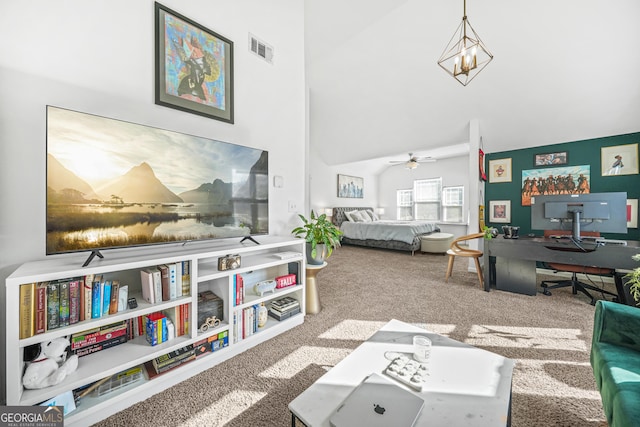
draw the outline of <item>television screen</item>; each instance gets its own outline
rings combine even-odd
[[[47,106],[47,165],[46,254],[153,244],[268,234],[268,155],[267,151],[73,111],[51,106]]]

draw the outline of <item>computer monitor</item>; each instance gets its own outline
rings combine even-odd
[[[607,192],[602,193],[547,195],[532,197],[531,208],[531,228],[535,230],[571,230],[573,239],[581,240],[580,231],[595,231],[603,233],[627,233],[627,192]]]

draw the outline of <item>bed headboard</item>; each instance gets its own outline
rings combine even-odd
[[[332,223],[339,227],[344,221],[348,221],[344,213],[348,211],[357,210],[367,210],[374,211],[373,207],[334,207],[333,210]]]

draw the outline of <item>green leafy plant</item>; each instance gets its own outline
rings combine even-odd
[[[498,230],[492,227],[484,226],[482,231],[484,234],[484,239],[486,239],[488,240],[498,236]]]
[[[630,293],[634,299],[637,303],[636,305],[640,306],[640,267],[637,267],[625,276],[626,279],[628,279],[628,284],[630,285],[629,289]],[[637,261],[640,261],[640,254],[636,254],[631,258]]]
[[[334,248],[340,247],[340,238],[343,234],[341,230],[328,220],[326,214],[316,215],[312,209],[309,219],[300,214],[298,215],[303,222],[303,226],[293,228],[292,233],[297,237],[304,238],[307,243],[311,244],[311,253],[312,257],[316,257],[318,244],[324,244],[327,249],[327,258],[331,255]]]

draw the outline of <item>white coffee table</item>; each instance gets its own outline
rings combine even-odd
[[[514,361],[488,351],[465,344],[394,319],[389,322],[290,403],[289,408],[292,414],[292,427],[297,418],[309,427],[330,426],[329,418],[342,402],[365,377],[374,372],[382,373],[390,362],[385,356],[389,357],[391,352],[412,354],[412,335],[427,335],[431,340],[430,377],[420,393],[398,383],[396,383],[424,399],[425,404],[415,426],[510,426],[511,386]]]

